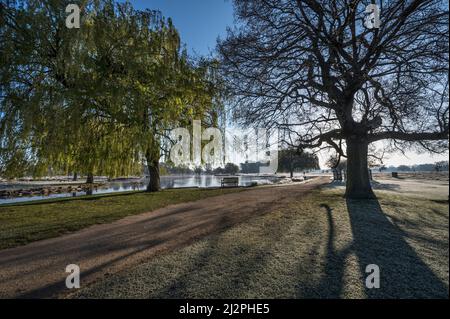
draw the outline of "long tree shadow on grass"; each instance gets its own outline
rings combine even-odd
[[[339,250],[335,248],[336,235],[336,229],[333,218],[333,210],[326,204],[321,203],[320,206],[325,209],[327,215],[328,233],[326,244],[326,254],[325,259],[326,261],[321,279],[317,285],[313,285],[312,289],[305,286],[300,286],[297,292],[297,298],[331,298],[335,299],[341,297],[344,286],[343,278],[344,274],[345,260],[352,250],[353,246],[352,244],[348,244],[343,249]]]
[[[406,241],[408,234],[390,221],[383,211],[377,199],[369,200],[348,200],[346,202],[350,219],[353,238],[352,251],[358,256],[361,274],[366,275],[365,270],[367,265],[372,264],[378,265],[380,269],[380,288],[366,289],[366,293],[369,298],[448,298],[448,290],[446,286],[421,259],[414,250]]]
[[[363,277],[360,278],[362,284],[365,285],[366,267],[370,264],[375,264],[379,266],[380,272],[380,288],[365,288],[365,292],[368,298],[448,298],[448,291],[446,286],[422,260],[406,241],[408,235],[396,225],[390,221],[383,211],[377,199],[369,200],[348,200],[346,201],[353,238],[352,243],[339,250],[335,248],[336,233],[333,218],[333,209],[326,204],[319,205],[326,210],[328,226],[328,233],[326,261],[322,278],[314,290],[323,293],[322,297],[329,298],[341,298],[344,285],[343,274],[344,276],[345,260],[349,254],[354,253],[359,261],[359,270]],[[299,296],[308,296],[308,291],[299,291]]]

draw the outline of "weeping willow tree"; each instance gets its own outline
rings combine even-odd
[[[193,63],[182,49],[178,33],[170,21],[163,19],[158,11],[136,11],[129,3],[118,4],[111,0],[77,1],[83,12],[80,29],[69,29],[65,27],[65,6],[75,1],[52,0],[40,1],[31,0],[24,2],[17,1],[14,5],[1,7],[2,28],[0,34],[2,57],[0,61],[1,74],[0,127],[0,174],[9,177],[19,176],[29,171],[38,176],[44,174],[49,167],[67,172],[85,172],[91,179],[94,174],[113,176],[135,174],[145,161],[150,174],[149,191],[159,190],[159,164],[161,141],[170,128],[188,123],[194,118],[201,118],[211,107],[216,90],[207,75],[208,66]]]
[[[0,126],[1,150],[0,154],[1,168],[0,173],[9,177],[19,176],[27,172],[39,176],[46,164],[51,165],[53,160],[60,158],[61,144],[70,136],[78,123],[67,124],[67,119],[79,118],[83,112],[80,107],[74,107],[78,102],[77,84],[81,76],[75,67],[79,53],[71,51],[71,39],[79,39],[79,33],[71,33],[63,26],[64,20],[63,13],[54,1],[43,2],[37,1],[17,1],[8,5],[2,4],[0,17],[2,27],[0,32],[1,54],[0,69],[1,100],[0,109],[1,119]]]
[[[180,42],[180,38],[170,19],[166,21],[153,11],[136,11],[126,4],[114,6],[114,10],[106,12],[107,18],[97,16],[94,20],[99,26],[90,38],[97,44],[97,51],[100,61],[108,65],[105,74],[101,74],[101,78],[114,78],[114,87],[106,89],[120,93],[115,95],[112,102],[111,117],[118,123],[126,128],[120,135],[129,141],[125,145],[132,145],[132,152],[141,157],[147,167],[150,177],[147,191],[156,191],[160,189],[159,162],[161,156],[162,140],[167,137],[169,130],[178,126],[187,126],[194,119],[202,118],[212,106],[212,102],[217,90],[208,76],[209,65],[205,63],[195,63],[189,59]],[[111,36],[112,32],[118,39],[112,47],[108,43],[97,40]],[[117,25],[106,22],[113,16],[118,17],[125,27],[121,30]]]

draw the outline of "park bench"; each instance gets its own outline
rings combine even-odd
[[[235,186],[237,187],[239,183],[239,178],[237,177],[225,177],[221,179],[221,187],[230,186]]]

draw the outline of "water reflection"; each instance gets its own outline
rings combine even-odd
[[[85,192],[81,191],[44,195],[15,197],[5,198],[0,198],[0,204],[22,202],[39,200],[52,198],[71,197],[75,197],[84,195],[97,194],[113,193],[117,192],[145,190],[148,183],[148,179],[143,179],[141,180],[128,180],[117,182],[112,182],[100,187],[95,187]],[[176,188],[180,188],[199,187],[203,188],[214,187],[220,187],[223,176],[205,175],[197,175],[193,176],[161,176],[161,188],[165,189]],[[255,181],[266,180],[272,182],[280,178],[276,176],[257,176],[243,175],[239,177],[239,186],[248,186]],[[37,186],[35,185],[28,185],[24,184],[20,186],[20,190]],[[11,189],[19,189],[18,185],[6,186]]]

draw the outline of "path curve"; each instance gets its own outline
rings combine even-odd
[[[161,252],[182,247],[200,238],[244,221],[253,216],[263,214],[284,206],[292,200],[319,186],[329,182],[329,178],[320,177],[301,184],[285,186],[262,187],[181,204],[172,205],[150,212],[127,217],[112,223],[93,226],[64,236],[35,242],[24,246],[8,249],[0,250],[0,298],[41,298],[62,297],[70,292],[65,286],[66,266],[70,264],[77,264],[81,270],[81,285],[86,285],[102,277],[135,265]]]

